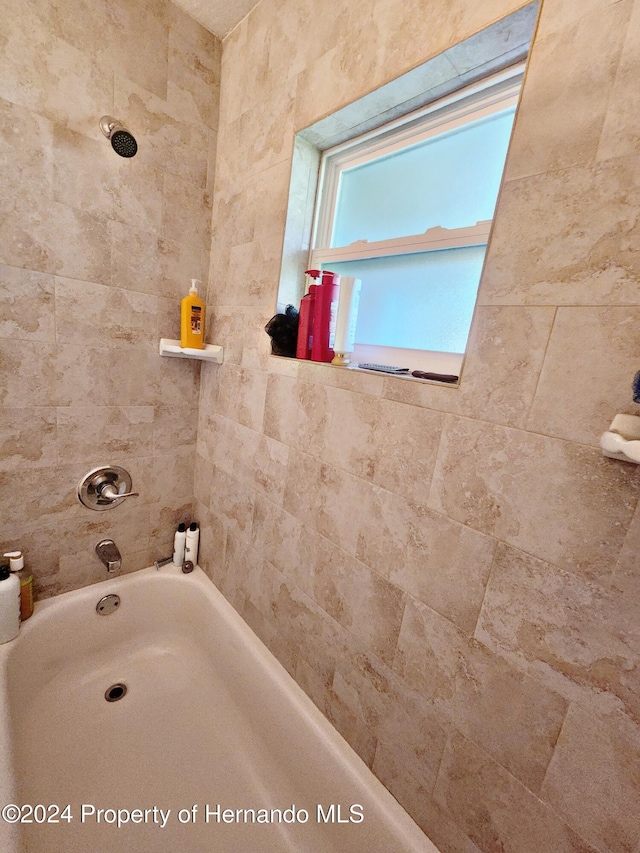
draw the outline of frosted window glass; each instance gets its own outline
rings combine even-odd
[[[422,233],[430,227],[458,228],[473,225],[476,221],[492,219],[502,174],[515,111],[513,107],[486,118],[468,124],[459,129],[441,134],[410,148],[342,172],[339,184],[331,247],[345,246],[362,239],[375,241]]]
[[[337,273],[362,279],[362,287],[355,341],[364,344],[457,353],[464,353],[475,303],[485,250],[483,245],[440,251],[353,261],[331,264],[330,269]]]

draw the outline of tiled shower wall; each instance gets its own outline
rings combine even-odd
[[[203,529],[201,561],[226,595],[348,740],[445,853],[629,853],[640,849],[640,515],[637,510],[640,482],[636,467],[602,457],[597,440],[616,412],[640,413],[631,400],[630,383],[639,363],[640,182],[639,149],[640,0],[544,0],[460,388],[439,387],[272,358],[263,326],[275,307],[294,133],[522,6],[513,0],[341,0],[327,5],[307,0],[264,0],[224,42],[209,300],[215,316],[211,339],[225,346],[225,364],[202,373],[195,497]]]
[[[221,43],[169,2],[152,0],[3,0],[0,45],[0,547],[22,546],[35,576],[40,597],[102,579],[106,576],[92,549],[102,536],[113,536],[123,555],[125,572],[145,566],[170,551],[175,524],[191,516],[200,369],[191,362],[157,357],[158,338],[179,336],[179,302],[193,276],[206,282],[209,263],[211,198],[218,114]],[[107,462],[127,467],[141,496],[103,514],[81,507],[75,496],[76,483],[87,470]],[[98,127],[104,113],[120,118],[137,138],[140,152],[130,161],[117,156]]]

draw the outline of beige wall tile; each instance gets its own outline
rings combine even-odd
[[[612,579],[612,589],[640,602],[640,564],[638,560],[638,556],[640,545],[640,509],[637,508],[628,530]]]
[[[500,546],[493,566],[475,636],[483,644],[521,669],[525,669],[566,697],[590,704],[597,698],[602,707],[623,709],[635,719],[640,714],[639,691],[637,680],[639,631],[637,623],[637,605],[613,592],[607,592],[598,585],[509,547]]]
[[[10,210],[4,210],[0,215],[0,260],[8,265],[57,274],[73,278],[96,281],[109,272],[109,247],[106,229],[107,220],[102,217],[76,210],[62,204],[51,203],[44,199],[18,197],[12,204]],[[59,239],[64,233],[64,240]]]
[[[54,278],[49,275],[19,268],[0,265],[0,337],[9,339],[51,342],[55,341],[54,304]]]
[[[55,391],[56,363],[55,345],[48,343],[21,341],[18,348],[10,338],[0,340],[0,362],[3,374],[3,381],[0,385],[0,403],[5,407],[56,406],[57,397]]]
[[[220,67],[222,48],[221,42],[202,26],[197,30],[192,26],[189,32],[182,33],[178,28],[172,27],[169,34],[168,73],[168,87],[167,96],[168,104],[193,123],[202,124],[216,130],[218,126],[219,94],[220,84]]]
[[[637,190],[638,161],[626,158],[551,172],[507,182],[503,187],[496,213],[495,223],[478,297],[480,304],[504,304],[589,305],[638,304],[638,282],[640,268],[632,237],[637,226],[640,195]]]
[[[446,398],[451,404],[447,410],[511,426],[523,426],[536,390],[556,309],[549,307],[524,308],[513,306],[504,307],[479,305],[476,309],[470,333],[460,384],[460,393]]]
[[[544,850],[560,853],[596,853],[596,849],[587,844],[562,820],[558,814],[536,797],[469,740],[455,732],[450,738],[445,751],[434,794],[436,801],[482,850],[509,853],[539,853]]]
[[[266,435],[313,455],[321,454],[327,445],[331,419],[331,414],[328,391],[323,385],[297,381],[289,377],[270,374],[267,380],[264,420],[264,431]]]
[[[244,425],[254,430],[260,430],[263,421],[267,380],[267,375],[256,371],[250,371],[231,365],[224,364],[218,371],[218,388],[216,400],[216,409],[221,415]]]
[[[582,837],[600,849],[621,853],[626,850],[636,850],[640,839],[640,781],[638,777],[640,762],[640,731],[637,726],[614,715],[606,717],[593,717],[574,706],[570,710],[560,736],[554,757],[546,777],[543,792],[546,799]]]
[[[210,241],[211,199],[207,191],[188,181],[183,180],[169,173],[165,173],[163,190],[162,235],[165,239],[190,245],[199,250],[209,250]]]
[[[450,719],[457,729],[482,747],[532,791],[539,791],[567,710],[567,701],[521,671],[510,666],[479,643],[469,639],[455,629],[449,622],[421,603],[408,600],[393,668],[413,689],[428,699],[445,719]]]
[[[363,511],[356,553],[357,557],[409,593],[427,604],[468,634],[473,632],[483,598],[496,543],[492,539],[397,495],[375,487],[368,495]]]
[[[0,97],[31,110],[51,120],[97,139],[101,134],[98,124],[100,116],[111,112],[113,100],[112,64],[101,60],[89,51],[80,50],[54,33],[49,21],[40,18],[24,4],[10,0],[3,8],[2,67],[3,72],[0,78]],[[73,98],[68,97],[72,90]]]
[[[5,206],[11,202],[19,193],[29,196],[42,195],[52,199],[53,187],[53,137],[54,125],[43,117],[13,103],[0,99],[0,136],[3,152],[3,158],[0,162],[0,196]]]
[[[293,515],[308,522],[311,527],[350,554],[355,554],[359,528],[366,489],[364,482],[354,476],[297,451],[290,451],[287,478],[282,506]]]
[[[638,58],[640,11],[637,2],[633,2],[631,14],[615,79],[611,88],[606,117],[597,154],[599,160],[615,157],[629,157],[635,160],[637,156],[637,136],[633,130],[634,122],[629,120],[629,116],[637,115],[638,104],[638,93],[635,85],[638,69]]]
[[[110,347],[124,347],[139,346],[156,351],[158,346],[157,333],[158,300],[154,296],[92,283],[55,277],[56,339],[62,343],[71,342],[77,345]]]
[[[613,571],[637,498],[637,472],[621,465],[611,466],[598,450],[518,430],[513,430],[449,416],[444,427],[429,502],[430,508],[523,550],[577,573],[606,580]]]
[[[320,538],[313,573],[312,587],[314,600],[331,616],[383,661],[390,664],[393,660],[404,609],[405,595],[400,589],[336,546]]]
[[[558,309],[535,399],[526,426],[534,431],[597,446],[601,435],[608,427],[616,412],[632,411],[631,382],[637,368],[637,349],[635,345],[633,329],[640,320],[640,308],[624,307],[562,308]]]
[[[560,29],[547,30],[545,26],[546,5],[541,14],[541,23],[529,63],[513,134],[505,174],[506,180],[594,162],[606,115],[610,91],[613,84],[631,10],[631,2],[623,2],[610,6],[603,6]],[[557,68],[562,68],[562,86],[558,85]],[[569,42],[573,46],[570,52],[565,48]]]
[[[52,408],[4,408],[0,409],[0,456],[3,470],[19,472],[26,468],[54,467],[58,460],[56,420],[56,410]]]
[[[68,462],[86,462],[90,465],[94,460],[103,458],[108,459],[125,456],[144,456],[151,452],[153,447],[153,424],[154,416],[153,407],[145,406],[109,408],[103,407],[94,407],[88,408],[76,406],[70,409],[58,408],[57,413],[57,441],[60,458]]]
[[[208,161],[209,135],[208,127],[184,110],[183,105],[188,102],[189,96],[185,90],[182,98],[177,97],[168,103],[163,97],[158,97],[127,79],[116,75],[115,80],[115,103],[114,112],[122,119],[138,141],[138,152],[133,162],[141,169],[155,169],[161,172],[168,172],[203,189],[206,184]],[[211,110],[215,109],[216,103],[212,91]],[[176,57],[175,61],[177,69],[180,57]]]

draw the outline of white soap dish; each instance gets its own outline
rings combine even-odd
[[[600,440],[600,445],[605,456],[624,461],[640,464],[640,417],[635,415],[617,414],[614,418],[609,430],[603,433]]]

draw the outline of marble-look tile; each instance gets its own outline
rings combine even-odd
[[[190,245],[199,250],[209,250],[211,235],[211,197],[207,191],[170,173],[164,173],[162,224],[162,236],[166,239]]]
[[[152,446],[154,454],[169,454],[178,448],[196,446],[198,414],[197,409],[197,399],[193,399],[190,404],[168,405],[158,401],[154,407],[153,434],[153,442]]]
[[[134,225],[141,228],[157,230],[161,224],[162,206],[162,173],[151,164],[146,164],[143,158],[123,158],[118,156],[108,143],[105,144],[55,125],[53,142],[54,164],[54,200],[76,210]]]
[[[595,696],[602,707],[621,709],[640,722],[640,687],[638,683],[640,632],[637,623],[637,604],[584,579],[501,544],[496,555],[475,635],[480,642],[515,665],[526,670],[568,698],[592,703]]]
[[[317,558],[316,543],[320,537],[299,519],[262,495],[257,494],[255,499],[251,539],[252,546],[263,555],[266,560],[308,595],[312,595],[315,562]]]
[[[51,203],[44,199],[18,197],[11,202],[10,209],[0,207],[0,262],[12,266],[57,274],[83,280],[98,281],[109,271],[109,246],[105,219],[55,202]]]
[[[179,317],[179,301],[189,290],[191,278],[206,282],[208,262],[208,250],[198,250],[187,244],[162,237],[156,232],[142,230],[110,219],[108,226],[111,268],[111,284],[116,287],[162,296],[174,300],[176,313]]]
[[[10,102],[0,99],[0,143],[4,154],[0,162],[0,196],[5,204],[16,196],[21,194],[26,196],[43,195],[48,198],[52,198],[53,190],[53,137],[54,125],[49,121],[38,114]]]
[[[544,12],[532,49],[505,170],[506,180],[594,162],[631,10],[631,2],[623,2],[602,7],[559,30],[546,32]],[[568,43],[572,45],[571,51],[565,50]],[[562,86],[557,85],[561,74]]]
[[[270,374],[267,381],[263,430],[265,434],[292,447],[313,455],[319,455],[327,445],[329,431],[331,420],[331,413],[328,389],[319,383],[300,382],[293,378],[285,376]]]
[[[0,54],[2,58],[2,73],[0,77],[0,97],[33,111],[48,119],[97,139],[101,137],[98,121],[100,116],[111,111],[113,101],[112,84],[112,65],[74,46],[53,32],[48,21],[38,18],[28,5],[10,0],[3,8],[3,32],[0,38]],[[69,92],[73,92],[73,98],[69,98]]]
[[[245,307],[262,307],[264,311],[264,319],[260,326],[262,330],[267,320],[275,313],[273,303],[273,283],[277,278],[279,266],[279,248],[268,246],[263,242],[252,242],[233,246],[230,250],[228,267],[225,278],[217,277],[215,291],[218,304]]]
[[[326,442],[321,452],[324,460],[385,488],[403,495],[419,503],[426,503],[438,445],[441,422],[441,414],[362,394],[328,387],[328,405],[331,420]]]
[[[539,791],[567,710],[567,702],[542,684],[509,664],[477,642],[466,637],[446,620],[421,603],[408,600],[393,668],[410,687],[428,699],[443,717],[449,720],[464,734],[482,747],[532,791]]]
[[[153,444],[153,426],[154,414],[153,407],[147,406],[123,407],[76,407],[70,408],[58,408],[57,413],[57,442],[60,459],[73,463],[84,462],[90,463],[99,458],[114,458],[120,456],[142,456],[149,452]]]
[[[434,793],[434,799],[478,846],[487,853],[540,853],[544,850],[556,853],[599,853],[596,849],[585,842],[564,822],[558,814],[534,795],[478,747],[455,731],[450,737],[444,755]]]
[[[355,555],[359,529],[367,486],[363,481],[341,470],[323,463],[307,454],[290,450],[283,506],[288,512],[309,523],[311,527],[350,554]]]
[[[626,157],[636,159],[638,151],[638,142],[634,127],[635,122],[629,120],[629,116],[636,116],[640,104],[636,84],[638,69],[638,57],[640,22],[640,7],[634,1],[623,47],[615,79],[611,88],[606,117],[597,154],[599,160],[615,157]]]
[[[3,495],[10,495],[12,500],[4,500],[0,520],[0,537],[3,541],[12,539],[39,524],[51,531],[60,520],[71,518],[76,519],[82,516],[82,509],[76,496],[76,486],[83,472],[78,473],[70,466],[51,466],[22,470],[19,478],[13,470],[0,470],[0,489]]]
[[[152,558],[146,565],[152,565],[154,560],[163,559],[173,553],[174,536],[179,524],[183,523],[187,525],[198,517],[194,512],[192,497],[174,499],[173,495],[164,496],[162,501],[150,503],[149,508],[150,521],[149,536],[149,547],[152,552]]]
[[[428,506],[458,521],[543,559],[582,575],[606,580],[612,573],[637,501],[638,472],[621,463],[613,465],[595,449],[535,434],[447,416],[443,431]]]
[[[614,714],[603,717],[590,715],[574,705],[570,710],[562,730],[543,788],[543,798],[561,813],[565,820],[587,840],[599,849],[619,853],[637,850],[640,843],[640,729]]]
[[[446,396],[440,391],[446,410],[511,426],[523,426],[536,390],[556,309],[551,307],[481,306],[476,308],[470,332],[458,394]]]
[[[77,345],[112,347],[142,347],[157,351],[157,297],[145,294],[88,282],[56,277],[55,282],[56,334],[59,343],[72,342]]]
[[[318,605],[383,661],[390,664],[393,660],[404,609],[405,595],[400,589],[328,541],[320,537],[313,572],[313,597]]]
[[[409,804],[413,805],[418,792],[423,790],[427,800],[433,791],[446,742],[448,725],[447,720],[436,712],[425,699],[402,684],[392,681],[388,686],[387,704],[377,728],[378,738],[378,747],[373,768],[376,773],[392,774],[395,783],[408,792]],[[389,767],[389,759],[392,755],[399,768]]]
[[[271,91],[268,100],[256,103],[252,109],[245,111],[238,122],[236,139],[237,153],[240,158],[244,156],[247,173],[254,174],[261,172],[283,161],[289,162],[292,156],[294,137],[293,125],[296,79],[292,78],[288,81],[280,81],[278,87]]]
[[[19,472],[27,468],[51,467],[57,465],[58,455],[56,437],[56,412],[54,408],[14,408],[0,407],[0,458],[3,470]]]
[[[222,518],[228,531],[233,530],[238,534],[248,539],[251,529],[253,518],[255,494],[248,483],[239,481],[230,474],[213,465],[209,487],[209,508]],[[256,551],[261,553],[261,549],[256,547]]]
[[[640,601],[640,562],[637,557],[640,552],[640,510],[639,505],[628,528],[624,544],[619,556],[612,579],[612,589],[623,594],[636,601]]]
[[[202,27],[199,34],[183,34],[172,27],[169,35],[167,104],[189,121],[195,124],[202,124],[212,129],[217,130],[218,122],[221,69],[222,42]]]
[[[199,523],[200,532],[198,564],[213,582],[217,585],[224,573],[226,540],[226,530],[223,522],[218,516],[203,505],[196,501],[194,505],[194,514]]]
[[[59,567],[59,558],[58,525],[57,520],[49,524],[43,524],[39,519],[29,524],[22,523],[11,531],[0,536],[0,553],[5,553],[12,550],[21,550],[25,558],[25,565],[33,572],[34,580],[34,598],[38,600],[48,596],[48,591],[58,573]]]
[[[19,268],[0,265],[0,337],[14,340],[50,342],[55,341],[54,302],[54,278],[49,275]]]
[[[170,104],[129,80],[116,75],[115,82],[115,113],[119,116],[126,116],[126,125],[138,141],[138,152],[133,162],[141,169],[153,169],[172,174],[205,189],[208,167],[209,134],[208,127],[189,119],[180,105],[188,100],[187,92]],[[216,102],[211,92],[212,106]]]
[[[618,158],[604,162],[565,169],[507,182],[503,186],[496,211],[493,231],[478,296],[478,304],[601,305],[637,305],[640,264],[633,237],[638,225],[640,202],[639,180],[640,168],[636,160],[629,158]]]
[[[634,331],[640,322],[640,308],[627,306],[623,307],[566,307],[558,309],[538,386],[526,427],[533,431],[597,446],[602,432],[607,430],[615,412],[631,411],[631,381],[637,369],[637,350]]]
[[[149,492],[152,499],[157,500],[164,495],[171,495],[172,499],[182,504],[186,498],[192,499],[194,492],[194,470],[196,453],[194,448],[188,447],[174,450],[171,454],[149,458],[148,463]]]
[[[259,431],[263,422],[267,384],[267,374],[256,371],[249,371],[231,364],[223,364],[218,371],[218,388],[216,400],[216,411],[223,416],[238,422],[251,429]]]
[[[125,571],[128,556],[149,546],[149,507],[144,505],[131,506],[126,503],[112,509],[107,513],[98,513],[88,510],[84,520],[60,521],[60,568],[58,582],[63,587],[60,592],[108,579],[106,569],[95,553],[95,546],[101,539],[112,538],[117,544],[122,556],[122,564]]]
[[[428,605],[468,634],[473,632],[482,602],[496,543],[489,537],[412,502],[401,496],[374,487],[367,496],[358,537],[356,556],[398,586]]]
[[[21,341],[18,349],[11,338],[0,338],[0,364],[2,368],[2,381],[0,385],[0,403],[4,408],[19,407],[42,407],[55,406],[57,401],[55,389],[56,365],[56,349],[54,344],[43,342]]]

